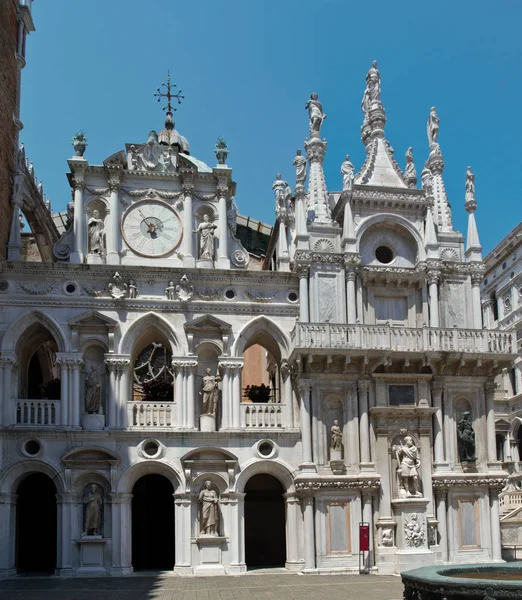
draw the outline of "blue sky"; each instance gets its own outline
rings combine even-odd
[[[293,157],[309,132],[304,104],[312,91],[317,91],[328,116],[322,131],[328,142],[325,171],[328,189],[341,189],[340,165],[347,152],[358,170],[365,157],[360,135],[362,116],[360,105],[367,71],[374,59],[378,60],[382,83],[382,99],[387,115],[386,135],[401,166],[408,146],[413,146],[418,174],[428,154],[426,122],[430,107],[435,105],[441,121],[439,140],[445,159],[445,182],[452,209],[455,228],[466,235],[467,216],[464,210],[465,167],[470,164],[476,176],[477,219],[481,241],[486,253],[521,220],[522,157],[517,144],[522,137],[521,99],[522,93],[522,38],[519,29],[522,18],[522,3],[517,0],[421,2],[417,1],[279,0],[184,1],[164,0],[35,0],[32,8],[36,29],[29,37],[22,89],[22,140],[55,210],[63,210],[70,198],[66,161],[73,153],[71,138],[76,129],[85,129],[90,143],[85,156],[94,165],[129,143],[144,142],[150,129],[162,129],[163,115],[153,94],[169,70],[186,97],[175,116],[177,129],[189,140],[192,154],[212,166],[216,163],[213,149],[216,139],[223,134],[230,147],[229,165],[233,168],[240,212],[272,224],[274,217],[272,186],[277,170],[293,185],[294,179]]]

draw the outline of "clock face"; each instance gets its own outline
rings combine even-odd
[[[175,210],[166,203],[153,200],[146,200],[134,204],[127,210],[123,217],[122,226],[123,237],[130,248],[137,254],[148,257],[161,257],[170,253],[179,245],[182,235],[182,227],[180,219]]]

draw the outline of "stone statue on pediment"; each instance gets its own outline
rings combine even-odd
[[[221,378],[217,374],[212,376],[211,368],[206,368],[205,375],[203,378],[203,382],[201,390],[202,402],[202,415],[208,415],[215,416],[217,412],[217,408],[219,395],[219,385]]]
[[[470,165],[468,166],[466,172],[465,194],[465,198],[466,202],[473,201],[475,200],[475,188],[474,179],[475,175],[472,173]]]
[[[103,498],[98,489],[98,485],[92,483],[89,488],[89,492],[86,499],[84,517],[84,536],[96,536],[101,534],[103,501]]]
[[[196,231],[199,236],[199,259],[213,260],[214,256],[214,245],[215,241],[214,236],[217,225],[211,222],[208,214],[204,214],[203,220],[199,225]]]
[[[330,449],[334,451],[342,451],[342,431],[338,420],[334,420],[331,429],[331,440]]]
[[[463,462],[468,461],[476,461],[476,453],[475,434],[471,422],[471,416],[469,411],[463,412],[463,414],[461,419],[457,425],[457,441],[460,460]]]
[[[418,448],[415,445],[411,436],[404,436],[404,445],[402,442],[398,445],[394,445],[392,449],[396,456],[398,465],[397,474],[399,497],[403,498],[408,497],[423,497],[419,490],[419,482],[420,456]]]
[[[86,375],[85,382],[85,412],[89,414],[101,414],[102,388],[100,376],[95,366],[93,365],[90,372]]]
[[[303,185],[306,179],[306,158],[302,156],[301,149],[297,149],[295,158],[294,159],[293,164],[296,168],[296,185]]]
[[[354,175],[354,167],[350,160],[350,156],[347,154],[344,161],[341,166],[341,171],[343,178],[342,191],[350,191],[353,189]]]
[[[320,137],[320,132],[323,121],[326,119],[327,115],[323,113],[322,106],[318,99],[318,94],[312,93],[305,106],[309,113],[309,126],[310,138],[316,137],[316,138]]]
[[[429,145],[430,149],[434,148],[435,149],[438,147],[434,145],[437,144],[439,129],[440,120],[436,112],[435,107],[431,107],[427,123],[427,133]]]
[[[104,219],[101,218],[98,210],[94,210],[91,217],[88,222],[88,245],[89,253],[96,254],[103,254],[105,246]]]
[[[203,488],[200,493],[198,499],[200,506],[200,534],[207,536],[218,536],[219,518],[219,498],[217,492],[212,487],[211,481],[206,481]]]

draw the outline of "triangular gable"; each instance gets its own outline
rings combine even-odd
[[[69,320],[68,323],[71,328],[84,328],[103,327],[111,329],[118,326],[118,322],[96,311],[89,311]]]
[[[103,161],[103,165],[106,167],[116,166],[120,166],[126,169],[127,167],[127,161],[126,156],[123,150],[120,150],[107,158]]]
[[[224,321],[209,314],[207,314],[185,323],[184,327],[187,332],[199,332],[211,330],[218,330],[222,332],[231,332],[231,325]]]

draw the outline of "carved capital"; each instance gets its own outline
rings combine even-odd
[[[348,281],[355,282],[356,278],[356,273],[353,267],[346,267],[346,280]]]
[[[72,179],[72,185],[74,190],[77,191],[75,190],[83,191],[85,188],[85,183],[84,179],[83,174],[81,175],[75,175]]]
[[[222,361],[218,363],[218,367],[233,373],[236,373],[241,371],[243,367],[243,362],[237,361]]]
[[[479,286],[484,277],[484,274],[480,272],[475,272],[471,273],[471,282],[473,286]]]
[[[485,393],[488,394],[493,394],[496,388],[496,385],[494,379],[487,379],[484,385]]]
[[[300,278],[307,278],[309,273],[309,266],[307,265],[300,264],[296,266],[296,270]]]
[[[110,192],[118,192],[120,189],[120,183],[119,179],[112,177],[111,178],[108,183],[108,188]]]
[[[118,373],[127,370],[131,363],[130,358],[131,357],[119,355],[113,356],[109,355],[105,355],[105,363],[108,370]]]
[[[369,389],[369,380],[365,379],[361,379],[357,381],[357,386],[360,393],[367,393]]]
[[[192,196],[194,192],[194,183],[189,181],[184,181],[182,185],[182,191],[184,196]]]
[[[228,186],[224,185],[218,185],[217,188],[217,192],[219,197],[227,197],[229,189]]]
[[[429,270],[426,275],[427,281],[429,285],[433,284],[437,284],[440,278],[440,271],[433,270]]]
[[[432,385],[432,391],[433,393],[437,393],[441,394],[444,389],[444,382],[439,380],[433,380]]]

